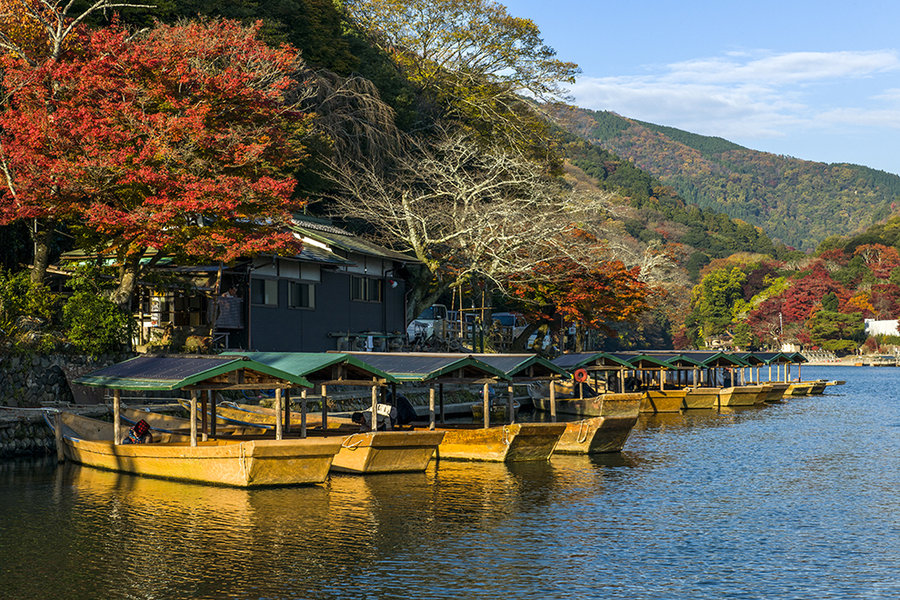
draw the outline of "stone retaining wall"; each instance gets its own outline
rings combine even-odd
[[[85,356],[59,355],[2,355],[0,359],[0,406],[23,407],[38,407],[51,403],[61,403],[94,404],[101,401],[104,391],[68,384],[75,378],[129,357],[124,355],[110,355],[97,358]]]
[[[0,458],[6,458],[20,456],[29,456],[44,455],[55,453],[55,439],[52,430],[47,426],[40,412],[35,412],[27,415],[12,417],[0,415],[0,446]]]

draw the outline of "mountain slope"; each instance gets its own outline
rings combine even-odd
[[[883,220],[892,214],[900,193],[900,176],[857,165],[818,163],[751,150],[720,138],[704,136],[622,117],[613,113],[560,105],[546,108],[559,125],[571,133],[629,160],[676,190],[685,200],[762,227],[773,239],[801,249],[813,249],[829,235],[851,233]]]

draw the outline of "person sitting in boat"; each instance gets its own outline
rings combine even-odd
[[[393,429],[396,420],[397,410],[392,405],[380,403],[376,405],[377,430],[384,431]],[[372,431],[372,426],[371,409],[360,412],[354,412],[351,416],[352,422],[360,425],[362,431]]]
[[[135,444],[152,443],[152,436],[150,432],[150,426],[145,420],[141,419],[133,426],[129,430],[122,442],[122,444]]]

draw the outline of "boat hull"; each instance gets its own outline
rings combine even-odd
[[[809,395],[812,388],[812,383],[807,382],[803,383],[796,383],[790,384],[784,395],[791,396],[805,396]]]
[[[556,413],[584,417],[617,416],[634,412],[639,408],[643,393],[607,393],[585,398],[556,398]],[[550,401],[548,397],[533,398],[535,409],[550,413]]]
[[[229,442],[225,441],[201,442],[195,447],[180,443],[115,445],[110,441],[93,441],[64,438],[64,451],[68,459],[88,466],[146,476],[209,484],[243,487],[308,484],[322,483],[326,479],[334,457],[340,448],[340,440],[258,440],[242,442]]]
[[[190,420],[179,417],[143,410],[128,408],[122,408],[120,413],[123,420],[133,423],[143,419],[155,430],[182,434],[183,435],[190,436]],[[259,427],[235,425],[217,419],[216,434],[221,436],[232,435],[261,435],[267,432],[265,428]]]
[[[771,385],[772,389],[768,393],[766,397],[766,402],[782,402],[789,385],[785,383],[772,382],[772,383],[766,385]]]
[[[733,386],[735,387],[721,388],[719,396],[719,407],[748,406],[755,405],[763,390],[762,386]]]
[[[547,461],[566,428],[566,423],[518,423],[487,428],[467,427],[444,427],[440,428],[445,434],[438,448],[437,455],[438,459],[502,462]]]
[[[642,401],[640,407],[640,412],[645,413],[656,413],[679,412],[684,405],[686,390],[648,390],[643,393]]]
[[[714,409],[718,406],[719,392],[719,388],[709,387],[699,387],[687,389],[684,400],[684,407],[687,409]]]
[[[370,473],[391,473],[424,471],[445,435],[444,431],[388,431],[384,432],[366,432],[353,434],[343,438],[340,450],[335,457],[331,467],[333,471],[363,474]]]
[[[64,454],[70,460],[87,466],[145,476],[208,484],[248,487],[323,483],[327,477],[331,464],[341,445],[341,439],[269,440],[240,441],[225,439],[201,442],[194,446],[187,442],[146,443],[142,444],[113,444],[112,424],[62,412],[63,431],[62,438]]]
[[[638,414],[636,410],[632,417],[591,417],[578,421],[566,423],[566,428],[553,450],[553,454],[591,454],[617,452],[621,451],[638,418]]]
[[[821,395],[825,392],[828,382],[824,380],[820,380],[812,382],[812,386],[809,393],[811,395]]]

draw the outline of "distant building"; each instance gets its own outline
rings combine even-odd
[[[898,329],[898,319],[886,320],[864,319],[866,336],[888,335],[891,336],[900,336],[900,329]]]

